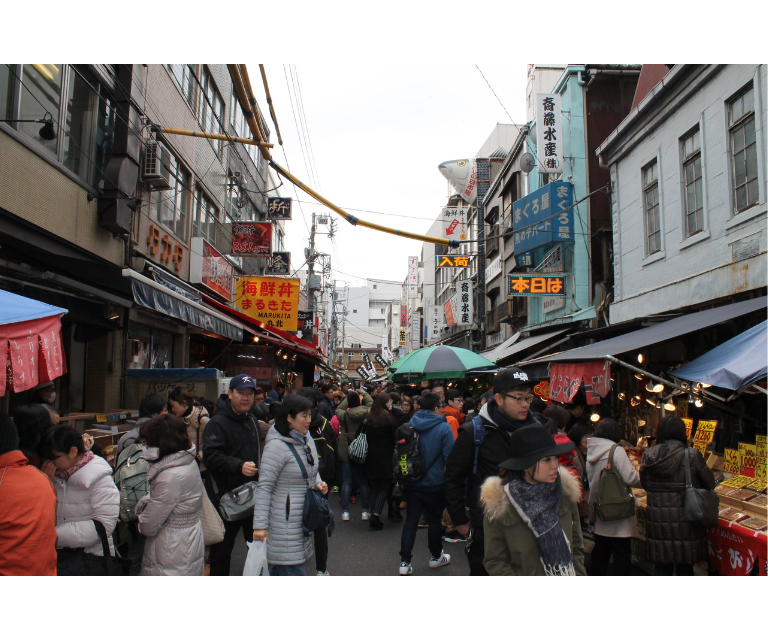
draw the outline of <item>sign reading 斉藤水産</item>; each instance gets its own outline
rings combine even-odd
[[[557,93],[549,94],[536,94],[536,121],[537,141],[538,171],[544,173],[563,173],[563,138],[561,122],[562,118],[561,95]]]

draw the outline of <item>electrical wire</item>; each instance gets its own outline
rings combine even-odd
[[[295,80],[298,91],[298,98],[297,103],[300,108],[300,113],[302,114],[304,122],[304,127],[306,131],[306,138],[309,149],[309,154],[313,166],[318,188],[318,192],[322,193],[323,192],[317,167],[314,156],[313,148],[311,142],[311,137],[309,132],[305,109],[304,110],[303,97],[301,91],[300,83],[298,75],[298,71],[294,63],[293,67],[295,74]]]

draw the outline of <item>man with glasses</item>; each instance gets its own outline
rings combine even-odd
[[[488,477],[498,475],[500,463],[513,456],[511,445],[511,434],[521,427],[540,423],[529,410],[533,397],[533,385],[524,371],[511,367],[500,372],[494,380],[493,395],[478,413],[483,426],[478,430],[472,421],[462,424],[447,461],[445,472],[445,492],[448,512],[455,528],[461,534],[469,537],[466,549],[471,575],[488,575],[483,565],[484,552],[483,511],[479,503],[480,487]],[[469,504],[469,518],[464,508]]]

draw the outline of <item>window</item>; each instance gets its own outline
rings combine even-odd
[[[356,314],[357,313],[357,309],[353,309],[353,314]]]
[[[0,64],[0,119],[12,119],[12,115],[14,76],[11,70],[11,66],[6,64]]]
[[[158,192],[156,202],[152,202],[150,209],[151,215],[171,231],[175,235],[182,240],[186,240],[186,225],[190,210],[190,200],[191,178],[190,173],[181,166],[176,157],[169,153],[170,190]]]
[[[647,241],[646,248],[646,256],[661,250],[661,243],[659,213],[658,178],[657,169],[657,162],[655,161],[643,169],[644,210],[645,214],[646,237]]]
[[[703,213],[701,151],[700,132],[698,128],[681,141],[683,161],[684,202],[686,221],[686,234],[690,236],[703,230]]]
[[[202,83],[202,87],[204,94],[201,102],[200,119],[200,123],[204,131],[211,133],[224,134],[222,126],[225,121],[225,109],[222,97],[216,87],[209,71],[206,68],[203,72]],[[221,155],[223,147],[223,141],[219,140],[212,140],[218,155]]]
[[[194,77],[192,66],[187,64],[168,64],[167,67],[181,89],[184,96],[189,105],[194,109],[195,107],[195,87],[196,83]]]
[[[63,77],[61,64],[34,64],[30,65],[22,65],[19,110],[18,119],[25,120],[35,120],[44,118],[45,114],[50,112],[55,122],[60,122],[61,92]],[[39,135],[41,125],[35,121],[26,123],[18,123],[18,129],[26,133],[42,147],[56,155],[61,135],[57,135],[54,140],[43,140]]]
[[[206,238],[212,245],[216,246],[220,236],[219,227],[219,210],[198,186],[195,191],[195,212],[192,224],[192,232],[194,236]]]
[[[142,369],[171,368],[173,361],[173,334],[130,323],[128,327],[128,334],[126,360],[128,369]]]
[[[733,186],[735,193],[735,213],[745,210],[758,202],[757,153],[756,141],[753,86],[750,84],[749,88],[729,104],[729,128],[732,165],[732,172]]]
[[[377,285],[375,284],[373,284],[373,288],[374,290],[377,289]]]

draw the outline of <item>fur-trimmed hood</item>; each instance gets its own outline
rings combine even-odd
[[[491,476],[481,486],[480,500],[486,517],[490,520],[501,518],[507,514],[512,505],[507,494],[504,489],[503,480],[497,476]],[[581,500],[582,489],[579,481],[569,470],[561,465],[559,470],[563,491],[563,498],[576,504]]]

